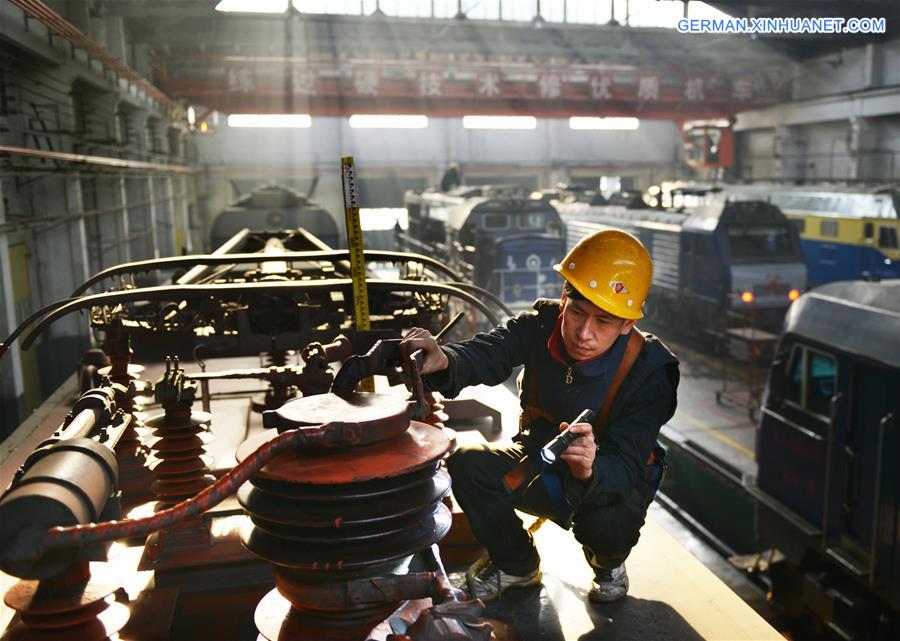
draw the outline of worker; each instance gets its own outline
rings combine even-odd
[[[452,162],[444,172],[442,176],[440,185],[441,191],[447,192],[461,185],[461,180],[460,165],[456,162]]]
[[[504,383],[516,366],[525,365],[520,384],[520,428],[512,443],[462,447],[446,460],[455,496],[467,516],[476,539],[486,547],[490,561],[475,564],[466,576],[470,597],[492,600],[508,588],[536,585],[541,582],[540,560],[530,532],[524,529],[515,509],[551,519],[564,528],[571,529],[595,575],[587,596],[594,602],[610,602],[623,597],[629,588],[624,562],[635,543],[664,468],[664,450],[656,442],[660,428],[675,413],[679,375],[677,359],[658,338],[635,329],[652,279],[652,262],[646,249],[634,236],[618,230],[604,230],[583,238],[555,268],[564,279],[561,300],[538,299],[532,309],[471,340],[440,346],[427,330],[415,327],[404,339],[407,350],[423,349],[423,378],[427,387],[453,399],[465,386]],[[541,462],[540,449],[566,428],[578,435],[553,465]],[[598,413],[595,423],[568,424],[586,408]]]

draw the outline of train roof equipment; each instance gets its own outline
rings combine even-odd
[[[878,282],[862,281],[847,281],[830,283],[817,288],[801,296],[790,308],[785,320],[784,333],[812,340],[849,354],[857,355],[895,369],[900,369],[900,278]]]

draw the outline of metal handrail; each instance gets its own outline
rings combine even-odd
[[[152,287],[105,293],[81,297],[57,306],[49,313],[42,317],[35,328],[22,340],[22,349],[27,350],[40,333],[57,319],[72,312],[96,306],[141,301],[168,300],[182,300],[208,297],[214,295],[238,296],[249,293],[295,293],[322,290],[330,291],[351,286],[351,279],[322,279],[324,280],[294,282],[288,281]],[[434,293],[458,297],[482,312],[492,324],[499,324],[500,320],[483,302],[467,292],[450,284],[428,281],[383,280],[371,279],[367,282],[368,288],[378,290]],[[8,339],[0,345],[0,358],[9,348],[13,339]],[[16,335],[21,332],[21,326],[16,331]]]
[[[890,412],[880,419],[879,426],[877,451],[879,454],[876,465],[873,504],[873,513],[869,560],[869,585],[874,587],[876,576],[878,539],[881,517],[881,511],[880,507],[882,479],[885,454],[884,446],[885,436],[888,424],[894,425],[894,414]]]
[[[201,265],[210,266],[237,263],[260,263],[274,261],[310,261],[333,262],[347,261],[350,250],[338,249],[339,250],[287,252],[275,254],[254,253],[216,254],[181,256],[125,263],[108,268],[92,276],[73,291],[72,296],[79,296],[92,286],[101,280],[122,274]],[[368,261],[413,262],[422,263],[455,280],[460,280],[460,276],[451,268],[438,260],[419,254],[390,251],[367,251],[363,254]]]
[[[822,549],[826,548],[828,543],[831,492],[831,475],[833,451],[834,446],[833,443],[835,431],[835,425],[838,405],[843,398],[843,393],[839,392],[831,398],[830,406],[826,453],[824,488],[824,498],[822,518]]]

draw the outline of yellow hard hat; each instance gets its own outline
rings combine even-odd
[[[635,237],[623,231],[611,229],[597,232],[583,238],[573,247],[560,264],[554,265],[555,269],[580,293],[594,305],[620,318],[631,319],[643,318],[642,308],[651,283],[653,269],[650,255],[642,243]]]

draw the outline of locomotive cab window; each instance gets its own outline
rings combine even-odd
[[[494,230],[499,229],[506,229],[509,225],[508,216],[504,213],[486,213],[482,219],[482,228]]]
[[[545,215],[541,212],[529,212],[521,215],[519,219],[519,227],[522,229],[543,229],[545,226]]]
[[[727,230],[728,245],[732,259],[736,262],[753,262],[761,259],[772,260],[793,260],[796,256],[788,226],[772,226],[730,226]]]
[[[897,229],[889,227],[881,226],[879,228],[879,239],[878,244],[880,248],[894,249],[898,248],[898,240]]]
[[[827,354],[797,344],[793,350],[788,371],[785,400],[808,413],[824,418],[829,416],[831,399],[834,395],[836,387],[837,367],[835,359]]]
[[[838,234],[838,222],[831,220],[821,220],[820,223],[820,232],[822,236],[832,237],[836,237]]]

